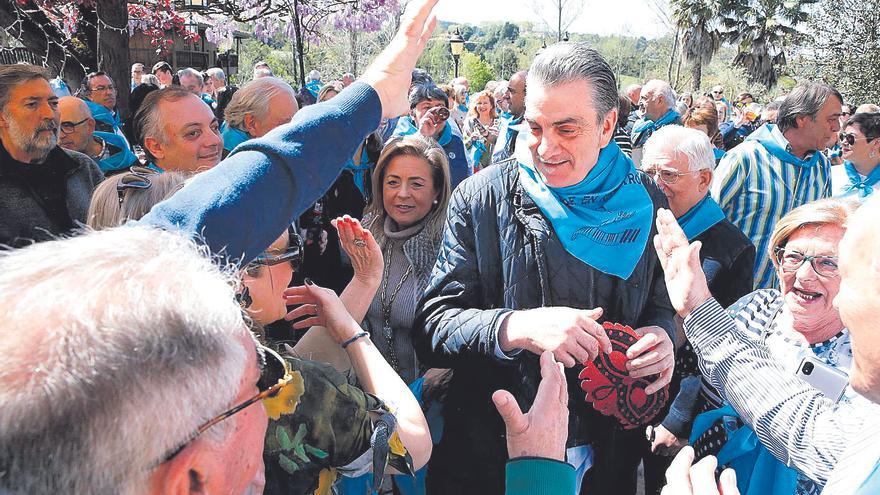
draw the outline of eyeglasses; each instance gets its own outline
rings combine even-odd
[[[84,123],[90,119],[87,117],[79,122],[71,122],[69,121],[61,122],[59,127],[64,134],[70,134],[74,132],[76,127]]]
[[[257,350],[258,362],[261,368],[261,374],[257,384],[259,392],[249,399],[225,411],[199,426],[195,432],[183,443],[163,457],[161,461],[153,466],[157,466],[169,461],[182,451],[200,435],[215,425],[245,409],[258,401],[275,396],[287,385],[292,381],[294,375],[289,363],[275,351],[267,347],[257,344]]]
[[[784,272],[795,272],[802,266],[804,262],[809,262],[816,273],[821,276],[831,278],[839,276],[838,265],[838,257],[825,255],[809,256],[794,250],[786,249],[782,247],[775,248],[776,260]]]
[[[668,185],[675,184],[681,176],[690,175],[701,172],[699,171],[681,172],[665,169],[646,167],[640,170],[652,177],[655,181],[659,180]]]
[[[142,190],[150,188],[152,184],[148,176],[159,173],[149,168],[138,166],[133,166],[128,173],[119,179],[116,186],[118,196],[119,204],[123,204],[126,189],[137,189]]]
[[[281,253],[265,252],[258,256],[246,266],[245,271],[251,276],[257,276],[259,267],[264,266],[272,266],[287,262],[290,264],[293,271],[298,270],[302,262],[304,245],[301,236],[295,232],[290,231],[288,247]]]
[[[721,91],[712,91],[712,94],[722,94],[724,93],[723,90]]]
[[[862,139],[853,133],[845,133],[841,132],[839,135],[839,140],[841,143],[845,143],[849,145],[849,146],[853,146],[857,140]],[[866,142],[870,142],[875,138],[868,138],[865,136],[864,138]]]
[[[98,86],[94,88],[90,88],[90,92],[94,92],[115,91],[115,86],[111,84],[112,85],[102,86]]]

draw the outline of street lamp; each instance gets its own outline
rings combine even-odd
[[[562,40],[562,41],[567,42],[570,40],[569,34],[570,33],[566,31],[564,36]]]
[[[178,10],[187,11],[198,11],[203,10],[208,8],[209,0],[177,0],[177,6]]]
[[[455,78],[459,77],[459,59],[464,50],[465,41],[460,34],[458,27],[453,34],[449,38],[450,47],[454,60],[454,70]]]

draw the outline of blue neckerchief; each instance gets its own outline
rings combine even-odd
[[[516,139],[519,131],[515,128],[524,121],[522,116],[515,118],[511,117],[500,121],[498,137],[494,146],[491,161],[495,162],[504,160],[510,157],[508,150],[510,146],[510,142]]]
[[[487,150],[487,148],[483,141],[477,140],[471,142],[470,150],[468,150],[470,157],[470,161],[474,166],[475,168],[479,166],[480,161]]]
[[[412,116],[403,116],[398,121],[393,134],[395,136],[405,136],[419,133]],[[452,140],[452,130],[447,120],[445,124],[440,136],[436,140],[440,146],[445,146]]]
[[[366,150],[366,145],[361,145],[360,165],[354,163],[354,157],[349,158],[345,165],[345,168],[352,171],[355,184],[365,198],[366,197],[365,182],[364,184],[365,174],[362,172],[369,170],[372,165],[369,160]]]
[[[247,140],[251,139],[250,135],[246,132],[228,125],[224,122],[220,130],[224,149],[230,152],[236,147]]]
[[[864,198],[870,196],[873,192],[873,187],[880,179],[880,165],[876,166],[864,180],[851,162],[845,161],[844,163],[845,171],[850,182],[846,189],[847,194],[852,191],[857,192],[860,198]]]
[[[723,150],[719,148],[713,148],[713,152],[716,163],[717,164],[719,163],[721,159],[725,156],[726,152]]]
[[[707,195],[677,220],[690,242],[707,230],[712,227],[725,218],[724,212],[716,202],[707,194]]]
[[[856,495],[875,495],[880,493],[880,460],[878,460],[872,471],[861,485],[855,494]]]
[[[467,105],[463,104],[459,104],[458,107],[458,109],[466,114],[468,112],[468,108]]]
[[[737,485],[740,493],[745,495],[792,494],[796,492],[798,473],[794,469],[787,467],[773,456],[761,443],[754,431],[747,426],[743,426],[728,434],[728,440],[718,453],[718,466],[728,465],[736,471]],[[718,420],[723,420],[725,416],[732,417],[740,417],[731,405],[727,405],[721,408],[705,412],[695,418],[690,439],[691,445]]]
[[[788,143],[784,136],[775,124],[765,124],[749,136],[745,141],[757,141],[771,154],[783,162],[805,168],[810,168],[820,163],[821,155],[820,151],[814,151],[811,158],[807,159],[802,159],[798,158],[785,149]]]
[[[202,93],[200,97],[202,101],[206,103],[208,106],[213,108],[215,101],[210,95],[209,93]]]
[[[600,151],[597,163],[580,183],[562,188],[552,188],[547,185],[533,165],[529,149],[517,150],[516,156],[519,160],[519,180],[527,194],[532,198],[551,224],[565,250],[588,265],[604,273],[626,279],[630,277],[646,248],[653,219],[653,203],[630,159],[629,159],[613,141]]]
[[[673,109],[670,109],[656,121],[651,120],[646,117],[636,122],[633,127],[632,132],[632,142],[634,147],[641,146],[644,142],[653,132],[662,127],[669,124],[680,122],[680,114]],[[644,140],[640,139],[644,136]]]
[[[499,113],[499,119],[506,120],[510,120],[513,116],[510,112],[503,111]]]
[[[91,112],[94,119],[102,122],[113,127],[114,132],[119,131],[121,123],[117,114],[116,114],[102,105],[100,105],[89,100],[84,100]]]
[[[163,169],[152,162],[148,162],[145,166],[145,167],[155,171],[158,173],[164,173],[164,169]]]
[[[137,164],[137,156],[133,153],[124,139],[117,134],[99,131],[95,131],[94,135],[104,140],[107,146],[114,146],[120,150],[98,161],[99,168],[105,173],[124,169]]]
[[[312,80],[305,84],[307,90],[317,99],[319,93],[323,85],[320,80]]]

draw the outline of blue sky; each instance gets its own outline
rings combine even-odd
[[[571,32],[592,33],[605,35],[616,34],[628,34],[645,36],[650,38],[662,35],[666,30],[651,5],[654,0],[585,0],[584,12],[571,27]],[[532,2],[542,0],[441,0],[436,9],[439,20],[477,24],[484,21],[528,21],[536,22],[536,17],[530,6]],[[544,0],[546,5],[550,6],[551,0]],[[664,0],[659,1],[665,5]]]

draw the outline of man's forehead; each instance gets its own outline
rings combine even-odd
[[[200,99],[193,94],[189,94],[175,101],[162,100],[159,104],[160,119],[172,128],[179,128],[194,124],[210,125],[216,119],[210,108]]]
[[[44,79],[40,77],[25,81],[15,86],[10,92],[10,99],[29,99],[33,98],[44,99],[58,99],[48,82]]]
[[[641,164],[641,168],[649,168],[653,167],[673,169],[683,169],[687,168],[686,158],[682,155],[676,154],[669,150],[659,150],[643,156]]]

